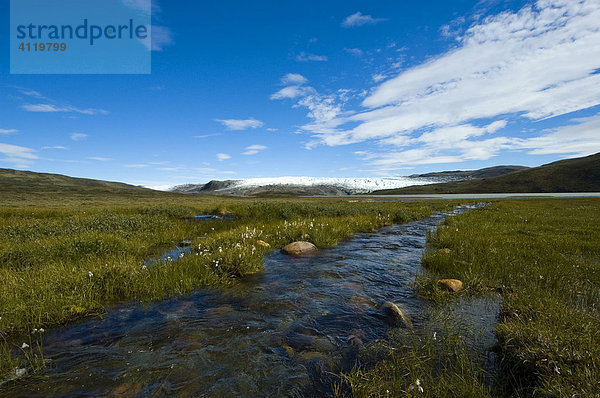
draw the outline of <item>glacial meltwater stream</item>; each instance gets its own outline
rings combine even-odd
[[[361,234],[310,257],[289,257],[278,252],[265,257],[265,270],[226,289],[210,290],[202,289],[191,295],[151,304],[116,307],[104,316],[45,333],[43,354],[52,361],[44,372],[1,386],[0,396],[183,396],[319,396],[329,392],[336,372],[350,369],[356,360],[356,337],[365,343],[384,338],[389,327],[384,321],[378,306],[385,301],[401,303],[408,311],[416,328],[423,327],[426,321],[428,302],[417,295],[413,288],[416,273],[421,270],[421,260],[428,232],[442,221],[447,214],[455,214],[474,206],[462,206],[451,213],[434,215],[424,220],[388,227],[371,234]],[[496,303],[476,315],[492,325],[498,308]]]

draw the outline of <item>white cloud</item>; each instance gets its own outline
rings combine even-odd
[[[572,124],[552,129],[536,137],[519,140],[513,146],[517,148],[530,149],[529,154],[537,155],[560,154],[569,154],[575,157],[586,156],[600,152],[600,114],[591,117],[572,120]]]
[[[345,48],[344,50],[348,53],[355,56],[360,57],[364,55],[364,51],[358,48]]]
[[[128,168],[145,168],[149,166],[146,164],[125,164],[127,165],[123,165],[123,167]]]
[[[54,113],[58,112],[71,113],[76,113],[88,115],[98,115],[96,114],[106,115],[110,113],[106,110],[100,109],[96,109],[92,108],[86,109],[80,109],[75,107],[69,106],[58,106],[50,104],[27,104],[22,106],[22,109],[29,112]]]
[[[497,136],[508,120],[521,120],[537,121],[600,105],[600,37],[600,3],[596,0],[540,0],[516,12],[505,12],[491,16],[470,27],[460,39],[456,48],[388,79],[372,91],[362,102],[364,110],[349,112],[335,106],[324,124],[312,122],[302,127],[303,131],[313,134],[314,142],[332,146],[372,141],[395,148],[391,151],[372,155],[372,161],[381,164],[420,164],[490,158],[500,151],[518,147],[519,141],[513,138]],[[538,150],[531,148],[531,154],[560,149],[539,139],[527,141],[527,145],[539,144]],[[575,152],[587,142],[592,146],[596,142],[589,134],[569,148]],[[447,136],[452,143],[449,147],[441,138]]]
[[[68,150],[68,148],[64,146],[58,145],[54,146],[44,146],[43,145],[42,150]]]
[[[150,51],[163,51],[165,47],[174,44],[173,33],[171,29],[165,26],[161,26],[153,24],[147,27],[149,33],[146,39],[138,40]],[[155,16],[162,12],[162,11],[157,1],[147,0],[121,0],[125,6],[131,9],[140,12],[144,17]]]
[[[447,38],[455,38],[460,39],[460,35],[462,32],[461,26],[465,23],[465,17],[461,16],[452,21],[448,24],[442,25],[439,30],[441,35]]]
[[[356,12],[356,13],[349,16],[341,23],[341,26],[346,28],[355,27],[359,27],[365,25],[373,25],[379,22],[385,21],[388,19],[378,18],[374,18],[370,15],[364,15],[360,12]]]
[[[289,85],[291,84],[300,85],[304,84],[308,82],[308,79],[303,76],[304,75],[292,73],[288,73],[288,74],[281,78],[281,83],[284,85]]]
[[[307,117],[312,119],[312,123],[303,127],[304,130],[312,131],[331,132],[331,122],[336,120],[336,118],[342,114],[342,104],[352,97],[350,90],[339,90],[334,94],[325,95],[321,94],[311,86],[297,85],[293,85],[284,88],[271,95],[272,100],[294,99],[295,103],[294,107],[302,107],[308,109]]]
[[[328,57],[319,55],[311,54],[303,52],[301,52],[296,58],[297,61],[302,62],[311,62],[309,61],[323,62],[328,61]]]
[[[218,153],[216,156],[219,161],[224,161],[230,159],[231,157],[230,155],[222,153]]]
[[[282,99],[293,99],[301,96],[305,94],[306,89],[300,86],[293,85],[295,86],[291,86],[285,87],[273,94],[272,94],[270,98],[275,100]]]
[[[74,141],[80,141],[85,139],[89,136],[87,134],[79,133],[74,133],[69,137]]]
[[[263,145],[252,145],[245,148],[245,152],[242,153],[245,155],[254,155],[259,153],[259,152],[264,150],[268,148],[267,147]]]
[[[230,130],[241,130],[254,129],[259,128],[264,126],[263,122],[253,118],[243,120],[235,119],[225,119],[227,120],[219,119],[214,119],[223,125]]]
[[[0,129],[0,134],[10,134],[18,132],[18,130],[14,129]]]
[[[31,164],[33,160],[38,159],[37,155],[35,155],[35,150],[25,147],[8,144],[0,143],[0,153],[6,157],[4,158],[0,158],[0,161],[4,162],[11,163],[16,167],[23,168],[27,167]]]
[[[47,98],[37,91],[25,88],[23,88],[15,87],[24,95],[40,99],[47,100]]]
[[[373,82],[378,83],[387,78],[387,76],[383,74],[374,74],[372,77]]]
[[[153,25],[149,27],[149,36],[145,39],[141,39],[140,41],[148,50],[153,51],[164,51],[165,47],[169,46],[174,44],[174,37],[173,33],[170,28],[163,26]]]
[[[87,159],[96,161],[105,162],[114,160],[115,159],[103,157],[88,157]]]

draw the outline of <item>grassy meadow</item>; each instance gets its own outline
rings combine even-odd
[[[367,345],[360,350],[359,363],[353,371],[342,375],[332,394],[360,397],[387,396],[472,397],[513,396],[584,397],[600,395],[600,311],[600,199],[544,199],[540,200],[499,200],[486,207],[448,218],[430,239],[423,261],[424,271],[415,282],[415,289],[433,303],[430,316],[438,331],[399,328],[390,330],[388,339]],[[87,316],[100,315],[113,304],[153,300],[188,293],[200,287],[233,284],[236,279],[261,270],[264,255],[294,240],[308,240],[320,247],[333,246],[341,239],[387,225],[425,218],[433,212],[452,209],[457,202],[372,202],[367,200],[282,198],[241,199],[162,194],[144,190],[91,192],[18,194],[0,192],[0,381],[24,368],[30,373],[45,367],[40,329],[50,329]],[[496,327],[498,368],[492,372],[464,336],[469,332],[452,320],[447,308],[463,298],[498,294],[503,302]],[[192,241],[191,254],[175,262],[145,263],[188,239]],[[436,285],[439,278],[461,279],[466,287],[461,293],[447,293]],[[235,214],[232,220],[191,221],[198,214]]]
[[[108,306],[121,302],[157,300],[173,295],[184,294],[202,286],[216,286],[235,282],[236,278],[261,270],[263,255],[295,240],[308,240],[320,247],[335,245],[339,240],[360,232],[370,231],[395,222],[405,222],[425,217],[435,210],[445,210],[452,207],[452,203],[442,202],[412,203],[358,202],[340,199],[230,199],[142,192],[116,192],[64,194],[60,196],[37,194],[25,199],[3,194],[0,215],[0,373],[9,374],[16,368],[28,367],[32,370],[43,365],[39,330],[58,326],[83,317],[102,314]],[[144,265],[145,260],[156,258],[185,239],[192,240],[192,253],[178,261]],[[234,220],[194,221],[190,219],[199,214],[235,214]],[[259,240],[269,243],[270,248],[259,244]],[[23,352],[15,357],[15,350]]]
[[[422,262],[426,271],[416,280],[416,287],[422,295],[432,300],[435,308],[441,309],[461,297],[472,295],[501,294],[502,306],[495,330],[498,341],[495,351],[500,361],[497,375],[490,379],[490,372],[466,344],[461,327],[449,327],[443,334],[436,336],[423,332],[393,331],[378,362],[369,365],[369,358],[382,349],[379,343],[365,349],[363,354],[365,366],[359,367],[342,378],[354,397],[382,396],[479,397],[489,396],[600,397],[600,245],[600,199],[544,199],[540,200],[498,200],[488,207],[448,218],[444,224],[429,240],[429,248]],[[459,294],[444,292],[436,284],[439,278],[456,278],[465,282],[466,288]],[[432,314],[442,319],[443,314]]]

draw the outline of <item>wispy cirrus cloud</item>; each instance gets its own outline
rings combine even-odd
[[[9,134],[16,133],[19,131],[15,129],[0,129],[0,134]]]
[[[231,156],[227,154],[222,153],[218,153],[216,156],[219,162],[220,160],[221,162],[226,160],[231,159]]]
[[[92,156],[94,157],[89,157],[86,159],[91,160],[103,162],[106,162],[114,160],[113,158],[104,157]]]
[[[40,149],[45,150],[68,150],[68,148],[64,146],[60,145],[57,145],[53,146],[44,146]]]
[[[12,164],[15,167],[24,168],[30,166],[38,157],[33,149],[25,147],[8,144],[0,143],[0,154],[4,156],[4,158],[0,158],[0,162],[4,162]]]
[[[23,94],[32,97],[40,99],[47,99],[47,98],[37,91],[29,89],[17,87],[17,89]]]
[[[79,133],[74,133],[70,135],[70,139],[74,141],[81,141],[87,138],[88,136],[87,134]]]
[[[529,154],[536,155],[559,154],[568,154],[572,157],[579,157],[594,154],[600,151],[600,114],[585,118],[577,118],[570,121],[570,124],[547,130],[542,132],[536,136],[525,139],[517,139],[513,146],[514,148],[523,149],[529,149]]]
[[[361,57],[364,55],[364,51],[358,48],[345,48],[344,51],[347,52],[347,53],[357,57]]]
[[[373,82],[378,83],[386,79],[387,77],[385,74],[377,73],[372,76],[372,78]]]
[[[153,51],[161,52],[167,47],[174,44],[174,34],[171,29],[165,26],[155,25],[150,26],[150,35],[148,39],[140,40],[148,50]]]
[[[532,154],[561,150],[559,146],[548,146],[556,133],[548,132],[535,139],[522,141],[506,133],[505,120],[534,122],[589,108],[600,104],[600,15],[600,3],[594,0],[540,0],[515,12],[509,11],[490,16],[474,24],[460,37],[456,48],[385,80],[371,91],[362,103],[363,109],[344,111],[330,100],[331,117],[321,118],[310,115],[312,122],[302,126],[302,130],[313,135],[313,142],[333,146],[365,142],[380,143],[380,151],[368,154],[370,162],[390,167],[417,164],[456,162],[467,160],[486,160],[502,151],[528,147]],[[565,146],[560,153],[566,153],[589,144],[587,151],[600,152],[597,140],[587,134],[570,146]],[[276,95],[274,99],[289,98],[306,98],[299,93],[307,87],[298,86]],[[446,136],[453,138],[450,146],[442,138]]]
[[[126,164],[122,166],[126,168],[143,168],[150,167],[146,164]]]
[[[44,101],[42,102],[25,104],[21,106],[21,109],[29,112],[48,113],[74,113],[88,115],[107,115],[110,113],[106,110],[97,108],[80,108],[59,102],[43,95],[37,91],[32,89],[16,86],[10,86],[18,91],[23,95],[30,97],[38,101]]]
[[[230,130],[241,130],[254,129],[259,128],[264,126],[264,122],[253,118],[248,119],[213,119],[220,123]]]
[[[296,56],[296,60],[300,62],[309,62],[313,61],[318,62],[324,62],[328,61],[328,57],[327,56],[319,55],[303,52],[302,52]]]
[[[156,25],[154,20],[149,28],[149,34],[147,38],[139,41],[150,51],[163,51],[166,47],[174,44],[174,32],[168,27],[160,25]],[[138,12],[145,14],[150,15],[155,19],[159,16],[162,10],[157,1],[145,0],[122,0],[122,3],[129,8]]]
[[[289,99],[295,101],[294,108],[302,107],[308,110],[307,117],[313,120],[312,124],[301,127],[305,131],[319,131],[323,133],[331,131],[330,123],[342,114],[342,105],[348,98],[348,90],[341,90],[334,94],[325,95],[318,92],[314,87],[306,85],[309,80],[299,74],[294,81],[287,79],[288,74],[281,79],[282,83],[286,83],[290,84],[270,96],[271,100],[284,100]]]
[[[251,145],[245,148],[245,152],[243,152],[243,155],[253,155],[258,154],[258,153],[267,149],[267,146],[255,144],[256,145]]]
[[[75,113],[87,115],[106,115],[110,113],[103,109],[87,108],[89,109],[82,109],[71,106],[59,106],[51,104],[46,103],[44,104],[26,104],[22,106],[22,109],[29,112],[54,113],[60,112],[69,113]]]
[[[344,20],[340,25],[345,28],[358,27],[365,25],[374,25],[380,22],[387,21],[387,19],[383,18],[375,18],[370,15],[364,15],[360,12],[357,12],[344,19]]]

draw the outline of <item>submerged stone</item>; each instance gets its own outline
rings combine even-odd
[[[302,241],[297,241],[299,242],[294,242],[287,245],[280,250],[285,254],[291,255],[298,256],[314,252],[318,250],[316,246],[310,242]]]
[[[388,323],[393,326],[397,326],[402,325],[406,327],[412,328],[412,322],[409,316],[404,313],[395,303],[388,301],[382,305],[382,310],[386,317]]]
[[[295,356],[295,350],[291,347],[288,345],[285,344],[281,346],[285,351],[288,357],[291,358]]]
[[[355,335],[349,335],[347,339],[347,343],[351,345],[358,346],[362,346],[363,344],[363,342],[360,337],[359,337]]]

